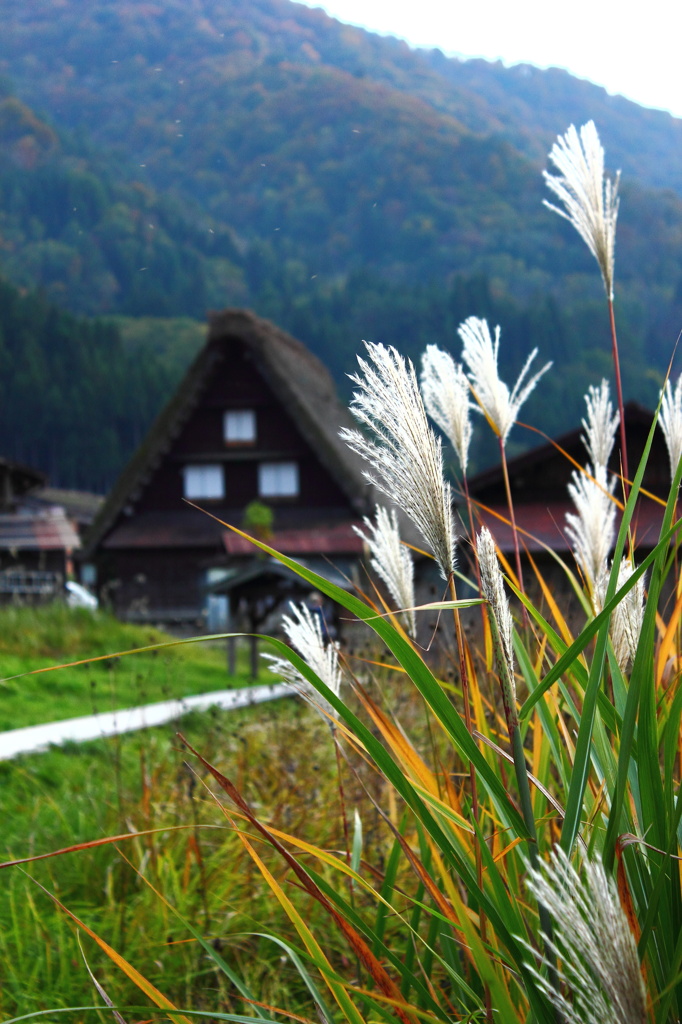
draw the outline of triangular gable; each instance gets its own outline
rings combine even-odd
[[[249,359],[341,494],[349,516],[353,518],[368,509],[369,490],[362,475],[362,462],[338,438],[339,427],[351,425],[351,417],[336,395],[332,379],[320,361],[298,341],[268,322],[247,311],[229,310],[211,316],[207,343],[195,359],[175,393],[158,417],[111,492],[96,519],[86,541],[85,556],[89,557],[123,518],[124,511],[139,499],[201,405],[215,375],[224,372],[225,353],[236,343]]]

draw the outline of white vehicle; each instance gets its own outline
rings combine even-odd
[[[98,609],[98,599],[85,586],[73,581],[68,581],[64,584],[66,593],[66,602],[69,607],[79,607],[94,610]]]

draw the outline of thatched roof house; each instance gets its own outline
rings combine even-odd
[[[254,553],[218,521],[241,526],[245,508],[255,500],[267,505],[274,514],[273,546],[308,559],[323,555],[342,566],[359,557],[362,544],[351,528],[368,511],[370,496],[359,459],[338,439],[339,427],[350,424],[350,416],[337,397],[329,372],[300,342],[248,311],[230,310],[210,316],[208,340],[103,505],[85,542],[85,560],[97,567],[99,590],[108,594],[118,614],[141,619],[189,621],[201,616],[210,586]],[[190,500],[212,514],[208,516],[187,504]]]

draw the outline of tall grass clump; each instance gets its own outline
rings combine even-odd
[[[210,961],[243,999],[239,1012],[216,1002],[212,1019],[284,1019],[293,1012],[305,1021],[500,1022],[507,1024],[674,1024],[682,1018],[681,743],[680,632],[682,585],[678,572],[679,388],[662,390],[662,420],[671,457],[671,490],[660,508],[659,535],[640,551],[635,533],[637,507],[654,500],[641,486],[656,427],[653,423],[640,464],[628,475],[615,328],[612,335],[618,410],[611,407],[608,383],[586,382],[585,466],[576,467],[569,490],[574,506],[564,527],[575,557],[550,559],[552,581],[529,556],[525,567],[540,598],[532,602],[522,582],[520,537],[516,536],[516,574],[468,501],[469,534],[452,517],[453,485],[445,478],[441,443],[428,425],[427,412],[452,440],[465,478],[469,407],[479,408],[503,447],[524,399],[548,367],[524,383],[530,359],[511,393],[496,374],[500,331],[472,318],[460,327],[463,366],[428,352],[422,368],[423,399],[414,368],[396,350],[370,344],[359,365],[352,408],[362,429],[342,435],[367,464],[367,477],[392,503],[364,532],[377,582],[370,595],[345,591],[254,538],[255,547],[278,560],[364,625],[373,642],[366,655],[330,648],[305,611],[293,611],[286,628],[291,644],[269,637],[274,672],[304,688],[333,726],[322,742],[337,746],[339,797],[323,809],[330,825],[348,812],[347,831],[330,827],[314,840],[272,819],[252,797],[228,756],[210,760],[197,744],[188,748],[188,763],[204,777],[215,810],[197,825],[225,821],[287,926],[268,935],[294,966],[305,990],[301,1003],[275,1006],[243,984],[228,948],[217,954],[196,923],[190,926]],[[618,184],[604,184],[602,151],[594,126],[568,132],[551,153],[561,177],[547,180],[600,265],[613,322],[613,260]],[[442,582],[444,600],[415,606],[395,540],[402,516],[412,520]],[[186,1011],[124,963],[147,1003],[177,1021]],[[455,666],[419,644],[436,614]],[[557,573],[583,609],[579,626],[571,628],[558,595]],[[479,634],[467,634],[460,619],[472,602],[485,609]],[[619,426],[622,474],[609,476],[608,459]],[[464,576],[457,555],[464,541],[474,554],[476,571]],[[515,530],[513,495],[508,486],[509,521]]]

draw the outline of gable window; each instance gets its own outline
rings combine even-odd
[[[225,411],[223,419],[223,434],[226,444],[248,444],[256,442],[256,418],[254,410]]]
[[[219,464],[206,464],[204,465],[188,465],[183,468],[183,493],[185,498],[192,499],[218,499],[223,498],[225,493],[223,467]]]
[[[258,466],[258,488],[260,497],[293,497],[299,495],[299,470],[297,462],[264,462]]]

